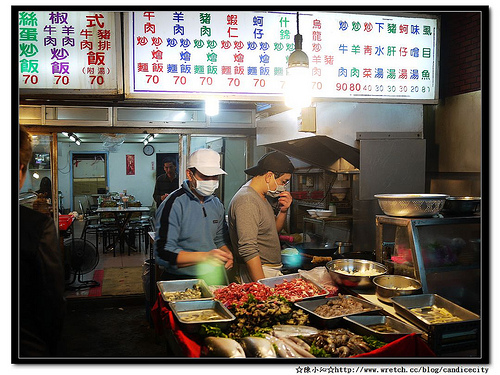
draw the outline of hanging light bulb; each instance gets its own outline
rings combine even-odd
[[[302,36],[299,32],[299,12],[297,12],[297,33],[294,38],[295,48],[294,52],[289,56],[286,81],[285,86],[285,105],[291,108],[299,109],[310,106],[311,102],[311,85],[308,55],[302,51]]]
[[[72,133],[69,134],[69,139],[74,142],[76,141],[76,138],[74,134]]]
[[[34,177],[32,178],[39,179],[40,177],[40,175],[36,172],[34,172],[32,176]]]
[[[219,111],[219,100],[216,98],[210,97],[205,99],[205,114],[208,116],[214,116],[218,115]]]
[[[81,143],[80,139],[76,139],[75,142],[77,145],[80,145]]]

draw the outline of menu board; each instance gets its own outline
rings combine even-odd
[[[99,92],[104,90],[117,92],[122,90],[121,80],[122,70],[117,58],[121,35],[117,33],[118,29],[115,20],[115,13],[109,12],[80,11],[74,12],[51,11],[19,11],[18,41],[19,89],[54,89],[95,90]]]
[[[128,36],[128,86],[125,91],[128,96],[183,95],[198,97],[206,94],[237,95],[255,100],[283,97],[288,56],[294,51],[294,36],[297,32],[297,17],[295,12],[208,11],[173,11],[137,11],[130,14]],[[303,38],[303,50],[309,57],[310,74],[313,97],[320,99],[336,99],[409,102],[434,100],[438,98],[439,31],[437,17],[408,17],[387,15],[317,12],[302,11],[299,15],[299,31]]]

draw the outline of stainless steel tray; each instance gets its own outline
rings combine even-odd
[[[285,280],[290,281],[296,279],[303,279],[308,282],[311,283],[314,287],[318,289],[318,294],[313,296],[304,298],[298,299],[292,302],[297,302],[299,301],[325,297],[330,293],[318,284],[312,280],[298,273],[291,274],[280,276],[268,278],[259,279],[258,282],[271,288],[273,288],[277,285],[282,284]]]
[[[341,323],[343,322],[343,318],[349,316],[367,314],[372,314],[382,310],[380,307],[367,301],[361,299],[353,296],[338,296],[334,297],[297,302],[294,305],[310,314],[310,318],[322,327],[331,328],[337,327]],[[352,314],[346,314],[333,317],[325,317],[317,314],[313,311],[318,307],[325,304],[331,300],[337,300],[340,298],[346,298],[354,300],[361,303],[363,307],[367,309],[366,311]]]
[[[169,306],[180,326],[188,332],[199,332],[202,324],[208,324],[212,326],[216,326],[222,329],[227,328],[232,321],[235,320],[235,316],[219,301],[211,299],[207,300],[182,300],[169,302]],[[224,318],[222,319],[191,322],[187,322],[179,317],[179,313],[200,310],[204,310],[207,309],[213,309]]]
[[[392,297],[393,305],[396,313],[400,315],[427,333],[429,346],[436,354],[458,352],[464,350],[478,350],[480,343],[480,316],[467,310],[436,294],[425,294],[421,295],[416,295]],[[410,310],[417,307],[429,307],[433,305],[444,308],[454,315],[463,321],[432,324],[416,315]]]
[[[355,316],[350,316],[344,317],[345,320],[349,329],[356,330],[359,334],[368,336],[372,335],[385,342],[391,342],[409,334],[414,333],[420,336],[424,333],[417,328],[392,317],[381,315],[359,315]],[[398,332],[384,333],[375,330],[369,327],[378,324],[384,324]]]
[[[441,325],[449,325],[447,326],[461,325],[465,322],[475,321],[479,322],[480,318],[477,314],[471,312],[436,294],[423,294],[421,295],[399,296],[391,298],[393,302],[393,306],[396,312],[397,313],[415,324],[419,327],[425,330],[430,330],[432,326]],[[421,308],[430,307],[434,305],[439,308],[444,308],[455,316],[462,320],[458,322],[453,322],[432,324],[412,312],[411,309],[416,308]]]
[[[189,288],[193,288],[194,285],[199,285],[201,290],[201,298],[197,299],[212,299],[214,298],[213,294],[208,287],[205,281],[200,279],[188,279],[186,280],[158,281],[157,285],[160,292],[164,301],[168,302],[164,294],[170,292],[180,292],[184,291]]]

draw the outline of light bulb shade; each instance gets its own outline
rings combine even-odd
[[[287,69],[287,75],[284,88],[285,100],[285,105],[290,108],[294,108],[298,109],[308,107],[310,106],[312,95],[310,73],[309,68],[296,66]]]
[[[307,54],[300,49],[297,49],[289,56],[288,61],[288,68],[293,68],[297,67],[304,68],[308,68],[309,66],[309,62]]]
[[[219,111],[219,100],[215,98],[207,98],[205,101],[205,114],[208,116],[214,116],[218,115]]]

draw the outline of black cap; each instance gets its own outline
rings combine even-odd
[[[287,156],[277,151],[273,151],[266,154],[261,157],[256,165],[252,167],[245,170],[246,174],[253,176],[263,175],[269,171],[280,173],[293,173],[295,168]]]

